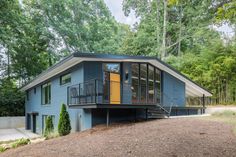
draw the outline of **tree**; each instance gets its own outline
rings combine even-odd
[[[19,91],[16,84],[12,79],[6,78],[4,79],[0,79],[0,116],[24,116],[24,98],[25,98],[23,93]]]
[[[52,116],[47,116],[46,121],[46,125],[45,129],[44,136],[46,136],[53,132],[54,129]]]
[[[66,105],[64,104],[62,104],[61,109],[59,122],[58,127],[58,132],[60,136],[63,136],[69,134],[71,130],[71,127],[69,115],[66,109]]]
[[[236,12],[236,0],[224,0],[224,1],[220,3],[219,1],[215,6],[215,7],[217,10],[216,18],[220,21],[225,20],[231,23],[231,24],[235,24],[236,22],[236,16],[235,18]]]

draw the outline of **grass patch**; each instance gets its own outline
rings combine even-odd
[[[212,114],[213,117],[217,117],[230,118],[236,118],[236,112],[230,110],[226,110],[222,112],[216,112]]]
[[[0,152],[3,152],[7,149],[5,147],[1,146],[0,147]]]
[[[22,139],[24,138],[17,140],[16,142],[12,143],[11,147],[14,148],[16,148],[20,146],[29,144],[30,140],[28,139]]]
[[[229,124],[233,126],[233,131],[236,136],[236,112],[230,110],[226,110],[221,112],[217,112],[213,113],[210,117],[204,117],[204,119],[215,121],[222,122]]]
[[[3,144],[7,144],[15,142],[17,140],[9,140],[7,141],[0,141],[0,145]]]
[[[53,132],[49,133],[45,135],[44,136],[46,140],[51,139],[58,137],[59,137],[59,134],[56,132]]]

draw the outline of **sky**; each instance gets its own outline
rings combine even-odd
[[[122,1],[124,0],[104,0],[105,2],[112,14],[118,22],[127,24],[131,26],[137,22],[138,20],[135,15],[132,11],[128,17],[125,16],[123,11],[122,8]]]
[[[125,16],[123,11],[122,8],[122,1],[124,0],[104,0],[105,2],[112,14],[118,22],[127,24],[131,26],[137,22],[139,21],[136,17],[134,13],[135,12],[131,12],[131,14],[127,17]],[[233,34],[233,29],[228,25],[226,24],[221,25],[223,26],[213,26],[213,28],[229,37],[232,37],[234,33]]]

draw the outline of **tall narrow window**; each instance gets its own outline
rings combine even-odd
[[[131,68],[132,70],[132,88],[131,86],[132,90],[132,102],[134,103],[138,102],[139,92],[139,64],[133,63]]]
[[[71,74],[69,73],[70,74],[66,74],[60,77],[60,84],[63,85],[67,83],[70,83],[71,81]]]
[[[154,101],[154,67],[150,65],[148,65],[148,101],[149,103],[153,103]]]
[[[52,122],[55,129],[55,116],[53,115],[42,115],[42,133],[44,133],[46,126],[46,121],[49,116],[53,117],[52,118]]]
[[[29,91],[26,91],[26,100],[29,101]]]
[[[44,105],[52,103],[51,102],[51,83],[47,83],[43,85],[42,86],[42,91],[41,89],[42,93],[42,104]]]
[[[156,103],[160,103],[161,95],[161,74],[160,70],[156,68],[155,71],[155,95]]]
[[[141,103],[145,103],[146,102],[147,92],[147,64],[140,64],[140,80],[141,94],[140,101]]]

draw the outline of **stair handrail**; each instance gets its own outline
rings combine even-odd
[[[174,107],[173,99],[177,99],[175,98],[171,98],[166,94],[163,92],[162,95],[162,99],[164,95],[165,96],[169,99],[171,100],[171,105],[169,106],[169,110],[165,109],[163,105],[158,105],[163,111],[167,113],[167,117],[169,118],[172,110],[173,105]]]

